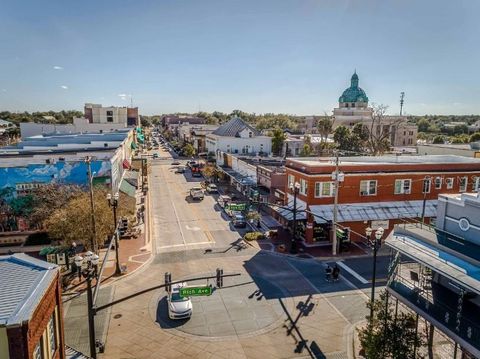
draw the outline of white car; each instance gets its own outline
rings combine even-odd
[[[209,193],[218,193],[218,189],[216,185],[214,184],[208,184],[206,188],[206,191]]]
[[[192,316],[193,309],[191,299],[188,297],[181,297],[179,293],[180,288],[188,286],[186,282],[174,284],[171,291],[167,297],[168,307],[168,312],[169,318],[173,320],[180,319],[186,319]]]

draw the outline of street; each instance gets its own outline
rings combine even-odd
[[[144,289],[163,283],[165,271],[172,273],[172,280],[185,280],[190,285],[215,285],[214,281],[195,282],[188,279],[206,275],[214,275],[216,268],[222,268],[225,273],[241,273],[239,277],[225,278],[223,288],[215,289],[210,297],[192,297],[193,313],[191,319],[174,321],[168,318],[165,290],[155,290],[114,305],[104,325],[107,329],[104,358],[280,358],[349,358],[353,325],[363,320],[367,312],[365,305],[368,297],[371,257],[348,259],[343,262],[356,276],[343,269],[340,281],[333,283],[325,281],[325,264],[315,259],[298,258],[260,250],[244,243],[241,238],[245,230],[238,231],[230,225],[228,218],[216,204],[215,197],[206,194],[203,201],[193,202],[188,196],[189,189],[200,184],[201,178],[192,178],[188,170],[185,174],[177,174],[167,151],[158,151],[160,158],[150,160],[149,186],[150,206],[148,212],[153,242],[157,252],[151,262],[138,271],[108,287],[113,289],[113,299],[118,299]]]

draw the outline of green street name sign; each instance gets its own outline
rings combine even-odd
[[[212,287],[208,286],[204,286],[202,287],[188,287],[180,288],[179,290],[179,294],[181,297],[200,296],[208,296],[212,294]]]
[[[246,210],[246,204],[244,203],[230,203],[225,206],[226,208],[227,209],[233,211],[242,211]]]

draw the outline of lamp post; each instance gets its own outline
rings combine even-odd
[[[370,321],[373,321],[373,306],[375,295],[376,273],[376,266],[377,252],[381,245],[381,239],[384,233],[384,229],[380,227],[375,232],[375,238],[373,239],[371,238],[372,230],[369,226],[365,230],[365,231],[369,244],[373,250],[373,268],[372,272],[373,272],[371,292],[371,300],[370,317]]]
[[[296,218],[297,210],[297,205],[296,207],[297,200],[297,196],[299,192],[300,188],[300,184],[297,182],[294,183],[296,184],[290,183],[289,188],[291,192],[292,192],[294,196],[293,211],[293,236],[292,234],[290,253],[292,254],[296,254],[297,250],[296,245],[297,245],[296,241],[297,229],[296,231],[297,222]]]
[[[98,255],[91,253],[93,252],[87,251],[84,258],[79,255],[75,256],[74,261],[76,265],[78,272],[79,279],[82,277],[86,279],[87,285],[87,297],[88,315],[89,333],[90,355],[91,358],[96,359],[96,342],[95,338],[94,315],[92,286],[91,282],[93,278],[97,278],[97,268],[99,260]]]
[[[118,276],[122,274],[121,267],[120,269],[119,254],[118,232],[117,227],[118,223],[117,218],[117,210],[118,204],[119,194],[117,191],[113,196],[109,193],[107,196],[107,200],[109,205],[112,209],[113,210],[114,226],[114,234],[113,234],[115,241],[115,248],[116,262],[115,275]]]

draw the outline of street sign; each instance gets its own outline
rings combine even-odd
[[[245,211],[247,206],[246,203],[227,203],[229,204],[225,205],[225,209],[227,209],[233,211]]]
[[[208,286],[204,286],[200,287],[184,287],[179,289],[179,294],[181,297],[200,296],[208,296],[212,294],[212,287]]]

